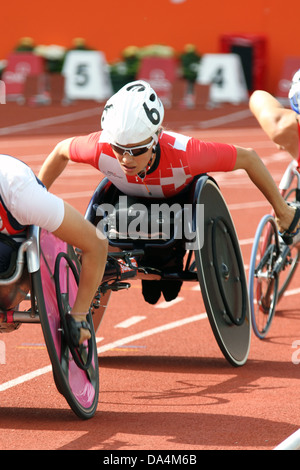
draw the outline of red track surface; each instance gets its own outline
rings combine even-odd
[[[250,354],[246,365],[236,369],[229,365],[218,348],[207,319],[197,319],[197,315],[205,312],[201,295],[196,284],[184,284],[176,303],[164,304],[161,300],[155,308],[143,301],[139,281],[133,281],[131,289],[113,294],[97,336],[99,340],[100,396],[98,409],[94,418],[83,422],[78,420],[56,388],[51,373],[43,373],[33,379],[31,375],[20,384],[13,381],[19,377],[39,370],[50,365],[40,326],[23,325],[15,332],[0,336],[6,347],[6,363],[0,365],[0,449],[91,449],[115,451],[120,450],[175,450],[230,449],[239,450],[272,449],[299,428],[300,416],[298,405],[300,397],[299,377],[300,365],[293,364],[292,355],[298,351],[291,346],[300,338],[299,296],[300,292],[300,271],[287,291],[287,295],[280,303],[268,337],[263,342],[252,335]],[[70,121],[67,128],[41,121],[27,129],[10,127],[16,124],[38,120],[39,115],[46,119],[52,110],[57,116],[80,111],[74,107],[51,110],[46,108],[26,109],[22,118],[17,105],[7,105],[0,108],[1,113],[7,109],[5,122],[1,120],[0,134],[1,152],[16,156],[30,164],[37,174],[43,160],[56,143],[63,138],[97,129],[100,115]],[[205,116],[192,111],[185,117],[182,112],[166,120],[169,128],[181,130],[207,140],[223,141],[256,148],[277,182],[290,159],[286,155],[278,152],[251,118],[230,122],[210,121],[212,128],[201,129],[199,122],[238,112],[239,108],[206,112]],[[247,273],[253,239],[259,219],[270,210],[261,195],[243,173],[214,175],[230,208],[240,240]],[[54,192],[67,200],[83,213],[101,175],[91,167],[69,164],[67,169],[53,188]],[[136,316],[142,317],[139,322],[125,328],[120,323]],[[1,392],[1,386],[11,380],[10,388]],[[2,127],[7,127],[7,132],[1,132]]]

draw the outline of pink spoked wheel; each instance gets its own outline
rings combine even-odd
[[[69,335],[66,317],[69,313],[70,309],[70,301],[72,297],[73,290],[72,287],[72,283],[68,286],[69,279],[72,274],[76,282],[75,289],[79,281],[79,275],[76,266],[67,253],[62,252],[57,255],[55,263],[54,277],[56,290],[56,297],[61,320],[62,330],[64,333],[66,343],[72,355],[74,361],[78,367],[86,371],[89,371],[91,365],[93,348],[92,347],[92,337],[85,343],[77,347],[74,346]],[[87,317],[88,320],[91,324],[92,320],[90,312]],[[67,273],[68,269],[72,272]]]
[[[72,308],[77,294],[80,265],[72,247],[63,242],[47,231],[40,230],[40,269],[32,275],[33,289],[47,349],[52,365],[54,380],[59,391],[65,398],[71,408],[80,419],[90,419],[95,413],[98,405],[99,385],[99,375],[97,350],[92,318],[90,313],[87,318],[91,326],[91,338],[78,348],[73,347],[69,339],[65,317]]]

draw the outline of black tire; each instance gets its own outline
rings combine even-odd
[[[263,339],[267,335],[274,317],[275,312],[278,299],[280,274],[274,271],[275,264],[280,253],[280,247],[276,224],[273,215],[266,215],[261,219],[256,232],[252,249],[249,271],[249,292],[253,330],[258,338]]]
[[[224,199],[216,183],[209,177],[203,175],[198,182],[198,194],[196,200],[198,204],[204,204],[204,220],[195,222],[196,234],[198,246],[195,250],[195,258],[198,279],[207,313],[215,338],[223,354],[230,364],[237,367],[245,364],[249,354],[251,334],[251,318],[246,278],[242,256],[234,225]]]
[[[99,387],[99,374],[97,350],[92,320],[90,323],[92,328],[92,344],[93,358],[92,363],[87,371],[84,370],[75,363],[72,356],[62,328],[61,320],[56,298],[56,290],[54,278],[55,262],[58,255],[62,252],[70,254],[67,258],[63,257],[66,262],[65,270],[68,271],[68,279],[64,278],[64,284],[66,288],[63,293],[66,300],[73,302],[68,290],[72,282],[72,295],[74,297],[77,285],[76,269],[68,269],[68,262],[78,266],[77,259],[72,247],[68,246],[47,232],[42,230],[40,238],[40,270],[32,274],[33,291],[39,314],[46,345],[53,370],[54,379],[58,390],[65,398],[71,408],[80,419],[88,419],[94,416],[98,405]]]

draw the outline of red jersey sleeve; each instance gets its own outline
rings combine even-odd
[[[100,136],[101,132],[97,132],[84,136],[74,137],[70,145],[69,152],[71,160],[78,163],[87,163],[93,166],[98,169],[98,163],[100,150],[99,141]]]
[[[223,172],[232,171],[236,163],[237,151],[234,145],[226,144],[222,143],[206,142],[193,138],[191,138],[188,143],[187,150],[190,169],[193,175],[211,172]]]

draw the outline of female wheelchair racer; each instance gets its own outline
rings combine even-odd
[[[44,162],[39,177],[48,189],[70,161],[92,164],[110,180],[99,184],[85,217],[92,223],[96,222],[95,213],[109,192],[110,187],[128,196],[147,199],[149,204],[157,200],[169,200],[186,190],[194,204],[205,205],[204,238],[209,245],[203,250],[190,250],[185,268],[181,246],[172,246],[172,253],[176,252],[176,266],[160,266],[161,253],[166,253],[167,246],[171,247],[174,237],[157,253],[157,243],[145,250],[144,245],[138,253],[135,244],[130,245],[129,252],[122,244],[113,246],[120,251],[119,258],[125,261],[125,267],[110,254],[109,262],[116,267],[111,281],[101,283],[99,293],[104,301],[111,291],[121,289],[122,270],[130,268],[142,276],[144,298],[154,304],[162,293],[170,300],[173,288],[178,293],[182,282],[190,278],[199,279],[208,315],[211,311],[211,323],[224,353],[234,365],[244,365],[249,347],[249,324],[248,305],[243,266],[233,225],[225,204],[215,182],[206,175],[198,179],[198,175],[216,171],[231,171],[243,168],[254,183],[262,192],[274,208],[281,230],[288,229],[295,217],[294,209],[288,206],[278,191],[276,184],[258,156],[252,149],[246,149],[232,145],[211,143],[166,131],[161,128],[164,116],[163,105],[148,83],[139,80],[126,85],[108,100],[104,108],[101,121],[103,131],[64,140],[57,145]],[[99,309],[93,316],[95,329],[99,326],[104,308]],[[169,288],[167,292],[164,288],[167,281],[173,281]],[[201,228],[194,219],[193,224],[197,227],[196,232],[200,233]],[[155,257],[157,261],[151,266]]]
[[[239,169],[244,169],[252,181],[261,191],[274,208],[280,230],[288,233],[290,226],[299,224],[299,215],[282,197],[272,177],[254,150],[231,145],[206,142],[180,134],[165,130],[161,127],[164,119],[164,108],[156,93],[146,81],[136,81],[127,84],[107,101],[101,117],[102,132],[94,132],[88,135],[69,138],[58,143],[42,165],[39,176],[48,189],[70,161],[90,164],[100,171],[120,192],[129,197],[149,199],[150,204],[155,200],[166,201],[187,189],[197,175],[220,171],[233,171]],[[143,279],[142,287],[145,300],[153,304],[157,302],[162,292],[166,300],[171,300],[180,291],[181,281],[168,285],[167,281],[163,283]],[[177,251],[177,269],[182,269],[182,252]],[[159,258],[156,263],[159,267]]]
[[[199,282],[208,318],[217,342],[225,358],[234,366],[243,366],[247,360],[250,344],[251,321],[249,315],[249,304],[244,266],[233,222],[218,186],[212,178],[205,174],[196,177],[184,191],[173,198],[168,199],[157,223],[157,211],[153,210],[154,204],[149,204],[149,200],[139,198],[134,202],[133,197],[127,200],[128,206],[119,201],[125,196],[107,179],[102,180],[94,193],[86,212],[85,217],[94,224],[104,230],[109,240],[108,264],[98,292],[99,301],[93,315],[95,328],[98,328],[108,305],[111,292],[130,287],[130,280],[138,279],[146,283],[157,284],[159,292],[167,293],[175,298],[183,282]],[[132,213],[138,213],[137,219],[144,230],[138,232],[131,228],[137,224],[133,217]],[[146,228],[153,226],[153,218],[158,230],[154,233]],[[185,215],[187,209],[190,213],[186,219]],[[163,287],[167,284],[167,292]],[[116,210],[110,211],[111,206]]]

